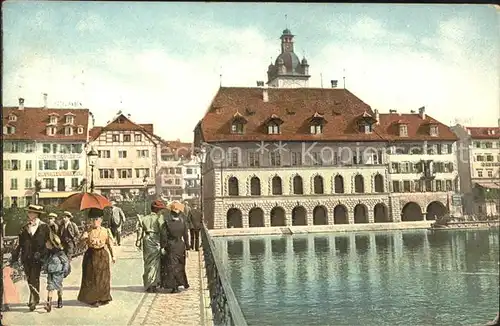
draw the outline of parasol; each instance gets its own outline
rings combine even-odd
[[[83,210],[87,209],[94,208],[102,210],[106,207],[112,206],[111,202],[105,197],[101,195],[94,193],[90,193],[84,192],[82,193],[78,193],[70,196],[64,200],[64,202],[59,205],[59,208],[65,210]]]

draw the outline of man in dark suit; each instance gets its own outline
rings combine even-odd
[[[64,250],[71,262],[71,260],[74,254],[76,246],[80,237],[80,231],[76,223],[71,220],[73,217],[72,213],[68,211],[63,211],[63,219],[61,224],[59,228],[59,236],[61,240]]]
[[[40,301],[40,277],[42,265],[42,261],[47,252],[46,243],[49,238],[51,231],[49,225],[41,221],[39,217],[43,212],[43,207],[36,205],[29,205],[26,209],[28,217],[28,223],[21,228],[18,240],[18,244],[12,255],[12,264],[17,263],[20,256],[30,291],[30,298],[28,304],[30,311],[34,311],[37,305]]]
[[[199,252],[200,240],[200,232],[203,225],[203,219],[201,211],[197,208],[197,204],[193,202],[192,207],[189,211],[187,218],[187,224],[190,230],[190,250],[194,249]]]

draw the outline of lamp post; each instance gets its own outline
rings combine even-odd
[[[147,177],[145,174],[143,179],[144,191],[144,213],[146,216],[147,212],[147,190],[148,182]]]
[[[94,191],[94,167],[96,164],[97,159],[99,155],[92,147],[91,150],[87,153],[88,161],[89,159],[89,164],[91,168],[91,175],[90,188],[90,192],[93,193]]]
[[[206,154],[206,149],[202,144],[202,146],[198,155],[200,166],[200,210],[203,215],[204,210],[203,212],[203,166],[206,161],[206,157],[207,153]]]

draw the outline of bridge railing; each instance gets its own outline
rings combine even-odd
[[[224,266],[214,242],[205,226],[201,229],[201,235],[208,289],[210,294],[210,302],[213,318],[214,325],[219,326],[247,326],[247,323],[232,289]]]
[[[4,268],[8,266],[13,267],[12,281],[17,282],[23,278],[23,269],[22,264],[17,264],[13,266],[10,266],[10,260],[13,252],[17,245],[18,241],[18,236],[4,236],[2,240],[3,267]],[[122,237],[129,235],[135,232],[137,222],[137,218],[129,217],[123,224],[121,233]],[[86,251],[87,247],[84,242],[79,242],[75,248],[73,256],[74,257],[81,255]],[[81,233],[84,231],[84,227],[79,227]]]

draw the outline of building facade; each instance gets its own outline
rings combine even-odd
[[[205,115],[195,128],[195,149],[205,145],[208,155],[202,171],[204,217],[210,228],[289,226],[411,221],[432,219],[449,211],[449,197],[458,190],[455,154],[456,137],[448,127],[422,112],[402,115],[394,112],[381,115],[348,90],[333,88],[328,89],[306,88],[307,75],[297,70],[281,79],[283,74],[272,75],[268,72],[271,87],[253,88],[220,87]],[[282,54],[293,58],[293,46],[287,45],[292,39],[285,29],[282,39]],[[417,144],[421,150],[410,155],[399,150]],[[297,67],[295,59],[287,61],[283,59],[286,69]],[[447,154],[434,154],[433,149],[446,147]],[[288,82],[271,82],[276,79]],[[448,180],[454,182],[450,188]]]
[[[158,173],[158,177],[157,190],[163,199],[167,201],[186,199],[185,192],[186,187],[184,179],[186,172],[185,164],[191,160],[191,143],[184,143],[178,140],[174,141],[164,141],[162,145],[160,167]]]
[[[183,200],[192,201],[199,201],[200,197],[200,183],[201,179],[200,172],[200,163],[199,158],[193,157],[186,161],[183,165],[183,177],[184,185]]]
[[[464,209],[467,214],[473,214],[481,216],[498,216],[500,213],[500,127],[469,127],[458,125],[453,127],[454,131],[459,138],[459,150],[457,153],[458,166],[463,194],[464,202]]]
[[[4,122],[4,137],[3,142],[4,150],[4,183],[4,207],[28,205],[35,201],[43,205],[56,205],[70,195],[82,189],[85,183],[86,169],[86,155],[84,149],[88,134],[89,114],[88,109],[53,109],[46,106],[36,108],[24,106],[24,99],[19,99],[19,106],[14,108],[3,108]]]
[[[132,200],[144,198],[144,194],[152,195],[156,193],[156,176],[158,171],[162,140],[153,134],[153,124],[137,124],[120,111],[105,127],[93,127],[90,133],[90,147],[97,151],[98,155],[93,177],[96,191],[114,200]]]

